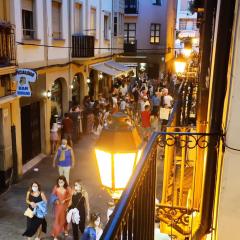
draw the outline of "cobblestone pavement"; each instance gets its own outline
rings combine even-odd
[[[42,189],[46,194],[49,197],[58,175],[57,169],[52,169],[52,161],[51,157],[47,157],[36,167],[40,170],[37,172],[31,170],[23,176],[22,180],[0,196],[0,240],[17,240],[24,239],[21,234],[24,232],[26,224],[26,220],[23,215],[25,208],[26,210],[25,197],[26,191],[33,180],[37,181],[42,185]],[[76,160],[76,165],[70,176],[70,184],[76,179],[81,179],[83,184],[89,195],[91,213],[95,211],[100,213],[102,218],[103,224],[106,223],[107,204],[111,199],[107,192],[101,188],[100,182],[100,178],[98,173],[96,161],[94,155],[94,137],[89,135],[90,136],[84,136],[78,143],[74,145],[74,149]],[[47,217],[48,227],[48,233],[41,239],[51,239],[50,234],[52,223],[52,209],[49,208],[49,212]],[[66,238],[62,237],[61,239],[72,240],[71,236]]]

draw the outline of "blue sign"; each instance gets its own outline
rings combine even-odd
[[[37,78],[37,73],[34,71],[30,69],[17,69],[16,72],[16,76],[15,78],[18,83],[17,86],[16,95],[19,96],[23,96],[30,97],[31,95],[31,89],[29,83],[31,82],[35,82]]]

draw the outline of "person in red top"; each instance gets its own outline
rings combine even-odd
[[[151,112],[150,111],[150,105],[145,105],[145,110],[142,112],[141,113],[142,124],[143,132],[143,136],[146,141],[147,141],[150,135],[151,126],[150,119]]]
[[[65,113],[64,116],[63,123],[62,121],[63,129],[63,138],[68,140],[70,146],[72,147],[72,142],[73,126],[73,122],[71,118],[70,118],[68,113]]]

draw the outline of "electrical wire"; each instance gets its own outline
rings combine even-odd
[[[42,44],[29,43],[19,42],[17,41],[16,43],[19,45],[31,46],[46,47],[52,48],[56,48],[71,49],[75,47],[67,46],[58,46]],[[174,49],[179,50],[177,49],[181,50],[183,48],[173,48],[167,47],[167,48],[164,46],[159,46],[161,47],[157,49],[155,48],[152,49],[148,48],[137,48],[136,51],[138,50],[141,51],[149,51],[166,50],[173,50],[171,49],[176,50]],[[94,47],[95,50],[100,50],[98,49],[107,50],[124,50],[124,48],[114,48],[110,47],[104,48],[102,47],[98,48]],[[87,49],[89,48],[85,48],[83,49]]]
[[[233,147],[229,146],[226,142],[225,137],[224,137],[226,134],[223,136],[222,135],[223,146],[231,150],[235,151],[240,152],[240,149]]]

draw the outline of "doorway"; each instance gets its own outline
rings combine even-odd
[[[35,103],[21,107],[21,120],[22,142],[22,154],[23,164],[25,164],[33,158],[37,156],[37,155],[41,153],[41,138],[40,117],[40,102],[33,102]]]

